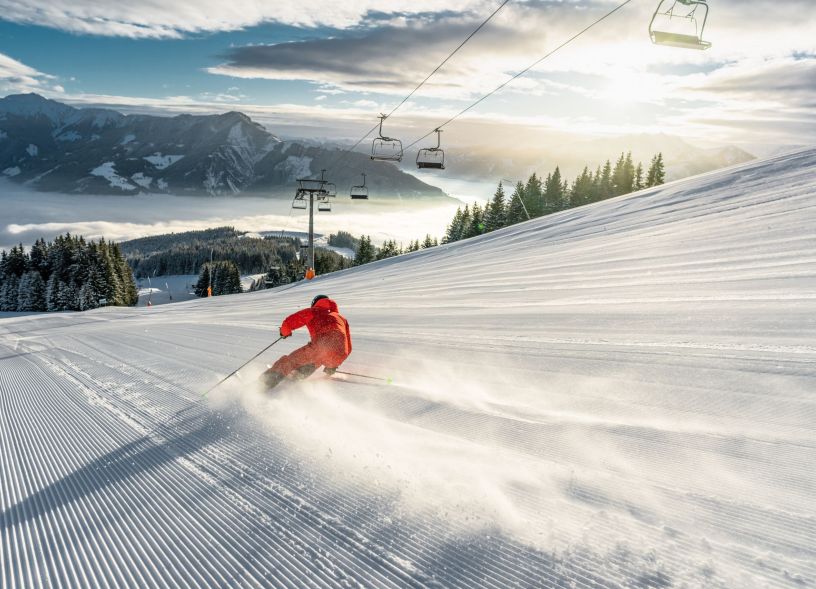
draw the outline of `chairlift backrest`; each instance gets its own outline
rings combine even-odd
[[[298,195],[293,199],[292,206],[293,209],[306,209],[308,205],[307,201],[303,197],[302,195]]]
[[[403,155],[402,142],[398,139],[388,137],[383,135],[382,130],[383,121],[388,117],[381,113],[379,127],[379,136],[373,140],[370,159],[374,160],[389,161],[394,161],[401,162]]]
[[[350,198],[353,199],[359,200],[363,199],[368,200],[368,189],[366,185],[366,174],[362,172],[363,181],[362,185],[352,186],[350,190]]]
[[[441,148],[441,129],[435,129],[435,133],[437,134],[437,143],[436,147],[424,148],[420,149],[417,154],[416,162],[418,169],[444,169],[444,152]]]
[[[322,200],[318,201],[318,211],[323,212],[331,212],[332,208],[331,209],[331,204],[332,203],[327,200]]]
[[[368,189],[363,186],[354,186],[351,188],[350,195],[351,199],[360,200],[367,200],[369,196],[368,195]]]
[[[708,6],[706,0],[660,0],[649,25],[650,38],[654,44],[683,48],[702,50],[710,48],[711,43],[702,39],[708,14]],[[698,14],[697,9],[701,9],[702,15]]]

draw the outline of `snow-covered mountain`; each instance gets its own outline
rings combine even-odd
[[[207,116],[182,115],[173,117],[122,114],[112,110],[88,108],[79,109],[33,94],[7,96],[0,100],[0,174],[41,191],[114,194],[159,193],[222,195],[245,193],[291,196],[296,178],[319,175],[322,168],[331,168],[338,156],[338,150],[295,142],[284,142],[239,111]],[[368,185],[384,197],[444,198],[443,192],[384,162],[372,162],[364,154],[351,153],[329,178],[341,191],[360,183],[362,170],[368,174]]]
[[[271,291],[137,309],[109,309],[0,320],[0,587],[408,587],[741,588],[808,588],[816,581],[816,148],[696,177],[523,223],[484,236],[393,258]],[[281,342],[203,401],[200,394],[277,338],[277,324],[319,292],[335,297],[351,325],[355,348],[343,370],[394,380],[393,384],[347,375],[344,382],[313,380],[266,397],[252,385],[267,363],[307,342],[302,332]]]

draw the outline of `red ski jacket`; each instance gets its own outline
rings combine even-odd
[[[284,320],[280,329],[280,334],[285,337],[290,336],[293,331],[305,325],[309,330],[312,344],[324,349],[339,364],[351,353],[352,347],[349,325],[346,319],[339,312],[336,302],[327,298],[320,300],[312,307],[301,310],[291,315]]]

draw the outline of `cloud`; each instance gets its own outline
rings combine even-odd
[[[101,2],[97,0],[50,0],[45,3],[40,0],[0,0],[0,13],[3,19],[14,22],[49,27],[74,33],[137,38],[180,38],[191,34],[237,30],[265,23],[278,23],[301,27],[325,26],[341,29],[358,26],[372,11],[394,16],[453,11],[484,11],[492,4],[486,0],[448,0],[442,9],[437,0],[389,0],[387,10],[382,3],[374,0],[346,0],[328,3],[324,0],[279,0],[262,2],[255,0],[177,0],[170,2],[155,0],[131,0],[127,2]]]
[[[8,93],[15,93],[36,92],[46,90],[50,88],[57,92],[62,92],[62,87],[58,85],[51,85],[56,78],[51,75],[41,72],[22,63],[0,52],[0,91]]]

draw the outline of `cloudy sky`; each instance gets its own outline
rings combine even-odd
[[[501,0],[345,0],[341,2],[325,0],[130,0],[126,2],[95,0],[0,0],[0,94],[32,91],[73,104],[110,105],[127,112],[213,112],[242,109],[285,137],[356,139],[374,124],[377,112],[390,110],[487,16],[500,5]],[[533,144],[547,137],[596,136],[662,132],[681,136],[700,145],[735,144],[750,148],[816,143],[816,13],[812,0],[708,0],[711,8],[704,35],[713,45],[707,52],[652,46],[646,29],[658,0],[632,0],[626,7],[445,129],[448,143]],[[388,133],[415,140],[616,6],[620,0],[512,0],[389,121]]]

